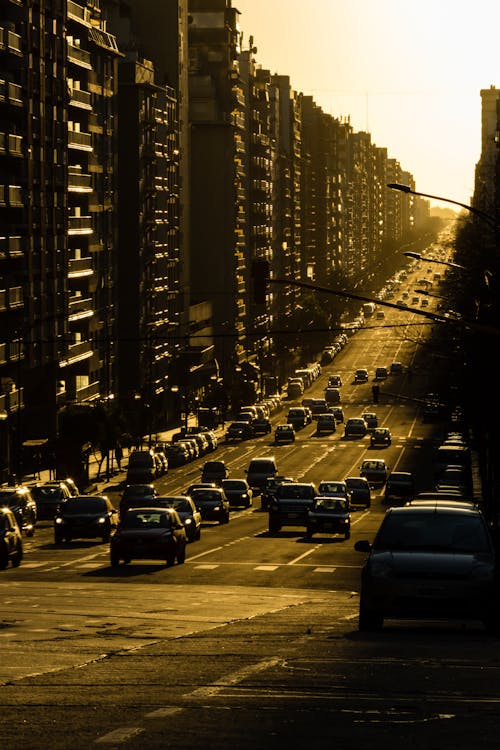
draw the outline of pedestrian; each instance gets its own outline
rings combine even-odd
[[[40,479],[41,477],[41,473],[42,456],[39,450],[34,455],[34,476],[35,480],[36,478]]]
[[[119,472],[121,469],[121,463],[123,456],[123,451],[120,442],[117,441],[115,449],[115,456]]]
[[[49,480],[54,480],[56,477],[56,456],[54,450],[48,453],[47,461],[49,473]]]

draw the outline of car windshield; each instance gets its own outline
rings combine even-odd
[[[363,479],[359,479],[355,478],[354,479],[350,479],[346,480],[346,483],[348,487],[355,489],[362,488],[366,488],[367,484]]]
[[[196,489],[192,491],[192,496],[195,502],[204,501],[221,501],[221,495],[217,492],[210,490]]]
[[[448,552],[461,553],[487,553],[491,551],[487,534],[481,519],[477,516],[465,517],[442,513],[429,512],[402,516],[391,515],[386,517],[377,535],[374,545],[375,549]]]
[[[179,512],[183,513],[187,512],[188,513],[192,513],[192,507],[188,499],[184,498],[175,499],[171,499],[167,498],[169,505]]]
[[[140,529],[169,528],[171,524],[169,514],[152,511],[147,511],[129,510],[124,517],[122,524],[122,528],[131,529]]]
[[[347,507],[346,501],[342,499],[335,499],[327,497],[322,498],[317,498],[315,502],[315,508],[317,511],[336,512],[341,512],[346,511]]]
[[[40,500],[54,498],[58,498],[62,495],[62,490],[58,487],[34,487],[31,489],[31,493],[34,499],[39,501]]]
[[[321,482],[319,485],[318,490],[320,494],[337,493],[345,493],[345,487],[343,483],[337,482]]]
[[[367,461],[363,462],[363,469],[366,470],[372,471],[373,470],[384,470],[385,467],[383,463],[376,461]]]
[[[88,513],[99,513],[107,510],[107,506],[105,500],[101,498],[74,498],[72,499],[68,499],[64,505],[64,514],[66,515]]]
[[[224,480],[222,484],[224,490],[245,490],[246,488],[245,483],[241,481],[237,480]]]

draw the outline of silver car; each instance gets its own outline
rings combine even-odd
[[[372,544],[365,540],[356,542],[355,550],[369,553],[362,572],[359,617],[359,630],[376,630],[381,628],[385,618],[415,618],[481,620],[489,631],[498,631],[499,609],[495,569],[495,551],[486,521],[478,510],[436,504],[432,507],[420,506],[407,506],[388,510]]]

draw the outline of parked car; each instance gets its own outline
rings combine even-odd
[[[278,473],[276,462],[274,456],[264,456],[251,459],[247,470],[245,471],[247,480],[250,487],[255,491],[261,491],[265,485],[268,478],[273,477]]]
[[[362,417],[365,421],[369,430],[375,429],[378,425],[378,418],[375,412],[367,411],[362,414]]]
[[[339,388],[342,386],[342,379],[340,375],[336,374],[328,376],[328,386]]]
[[[200,511],[197,508],[192,498],[186,495],[179,495],[177,496],[158,496],[155,500],[154,508],[157,503],[162,507],[172,507],[178,514],[185,528],[187,541],[192,542],[201,538],[201,524],[202,520]]]
[[[228,500],[223,489],[219,487],[211,488],[195,488],[189,493],[200,513],[203,521],[217,521],[221,524],[229,523],[230,517],[230,508]]]
[[[107,496],[103,495],[83,495],[71,498],[61,506],[54,518],[54,543],[59,544],[64,541],[68,542],[76,538],[101,538],[103,542],[109,541],[111,533],[115,530],[118,524],[119,514]]]
[[[378,380],[385,380],[389,375],[389,368],[384,366],[380,366],[375,369],[375,379]]]
[[[148,559],[161,560],[168,566],[172,566],[176,559],[178,564],[184,564],[187,539],[185,528],[177,512],[172,508],[154,508],[130,509],[126,512],[117,529],[111,538],[110,549],[110,566],[117,567],[123,559],[125,564],[129,563],[134,559]]]
[[[403,472],[395,471],[389,473],[384,490],[384,500],[388,503],[396,503],[401,504],[413,499],[415,495],[415,481],[412,472]]]
[[[311,538],[315,533],[322,532],[343,535],[346,540],[350,538],[351,519],[348,502],[344,499],[326,496],[319,496],[315,498],[312,506],[308,512],[306,532],[306,537]]]
[[[225,436],[226,442],[240,441],[254,437],[254,432],[251,424],[244,421],[236,421],[231,423],[226,431]]]
[[[30,489],[24,485],[11,486],[0,487],[0,507],[7,507],[13,512],[20,530],[30,537],[34,535],[37,522],[37,508],[36,503],[32,496]]]
[[[202,469],[201,483],[213,482],[218,485],[220,485],[224,479],[228,478],[229,472],[223,460],[213,460],[205,462],[205,463]]]
[[[261,494],[261,506],[262,510],[268,510],[270,504],[275,495],[278,486],[284,483],[292,483],[295,481],[293,478],[280,475],[275,475],[267,479]]]
[[[170,443],[166,445],[165,450],[170,466],[175,467],[181,466],[187,463],[191,458],[189,449],[187,445],[181,441],[174,443]]]
[[[372,544],[367,540],[356,541],[355,550],[369,554],[362,571],[359,615],[359,630],[378,630],[383,626],[384,618],[453,618],[481,620],[489,630],[499,631],[499,611],[495,551],[487,524],[482,514],[478,510],[436,505],[432,507],[410,506],[388,509]]]
[[[316,429],[317,434],[330,434],[336,431],[336,420],[334,415],[329,413],[323,413],[325,414],[320,414],[317,420]]]
[[[383,486],[386,482],[389,471],[387,466],[385,460],[376,458],[377,459],[365,459],[360,466],[360,476],[365,477],[372,487],[375,486]]]
[[[161,450],[155,447],[154,451],[155,455],[158,465],[158,476],[165,475],[168,471],[169,466],[168,459],[164,450]]]
[[[253,492],[246,479],[226,479],[222,481],[222,488],[224,491],[231,507],[239,507],[237,506],[248,508],[252,505]]]
[[[390,368],[390,373],[393,374],[399,374],[403,373],[404,369],[403,365],[400,361],[396,361],[391,363]]]
[[[279,532],[283,526],[307,526],[308,512],[312,505],[317,493],[314,483],[294,483],[282,483],[276,490],[274,497],[269,506],[269,533],[273,534]]]
[[[359,505],[363,505],[368,508],[371,506],[371,489],[368,480],[364,477],[347,477],[345,481],[351,500],[351,504],[356,506]]]
[[[344,437],[348,438],[353,437],[363,437],[367,434],[368,430],[367,424],[363,418],[349,418],[345,424],[344,433]]]
[[[10,561],[13,567],[18,567],[21,563],[23,556],[23,544],[22,535],[15,516],[12,510],[6,506],[0,507],[0,569],[5,569]]]
[[[44,483],[38,483],[30,487],[31,494],[36,504],[38,519],[53,519],[59,507],[73,496],[65,482],[48,482]]]
[[[392,437],[389,428],[385,427],[378,427],[373,430],[370,436],[370,447],[383,446],[391,446]]]
[[[276,427],[274,435],[274,442],[277,444],[286,443],[290,443],[295,441],[295,430],[292,424],[281,424]]]
[[[157,496],[157,493],[153,484],[136,484],[132,485],[126,485],[119,503],[119,513],[121,518],[129,508],[138,506],[134,505],[137,503],[139,507],[143,506],[145,501]]]

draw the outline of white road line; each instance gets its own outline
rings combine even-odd
[[[226,688],[233,686],[241,682],[245,679],[257,673],[271,668],[281,663],[282,659],[276,657],[264,660],[253,665],[250,665],[217,680],[214,684],[202,687],[183,697],[188,698],[202,698],[213,697]]]
[[[141,727],[123,727],[104,735],[96,740],[96,744],[122,744],[134,737],[145,732],[145,729]]]
[[[309,550],[305,552],[296,558],[285,564],[289,566],[293,565],[307,556],[311,554],[317,550],[318,549],[322,547],[322,545],[318,544]]]

